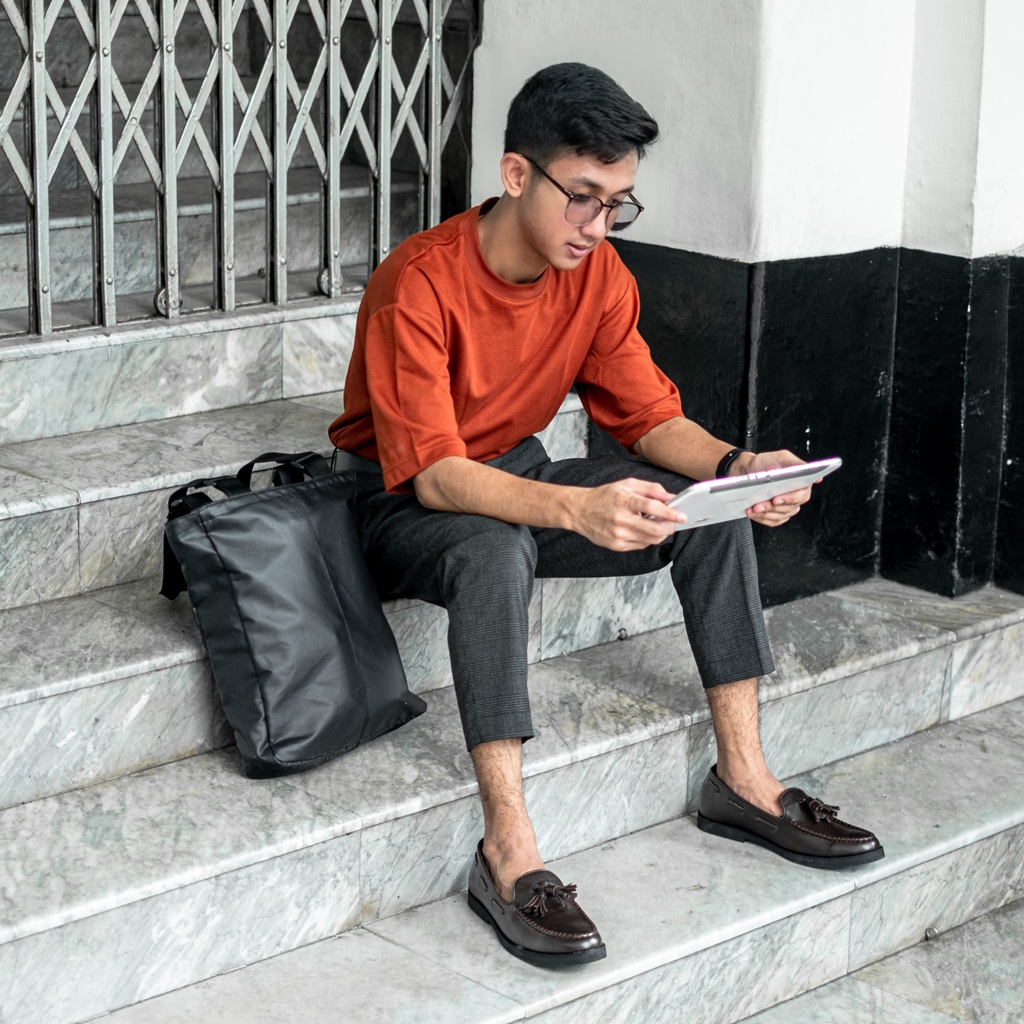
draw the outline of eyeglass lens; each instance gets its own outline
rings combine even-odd
[[[567,201],[566,218],[569,223],[578,226],[589,224],[601,214],[606,212],[608,229],[615,231],[620,230],[632,223],[639,214],[639,207],[632,202],[626,201],[607,210],[598,197],[578,195]]]

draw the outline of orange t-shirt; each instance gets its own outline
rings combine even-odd
[[[647,346],[636,329],[639,303],[635,282],[610,244],[602,241],[572,272],[548,267],[537,281],[519,286],[499,278],[486,265],[479,244],[476,219],[492,200],[407,239],[379,266],[370,279],[358,313],[354,347],[345,384],[345,411],[328,430],[337,447],[381,463],[388,491],[408,491],[410,478],[445,456],[464,456],[480,462],[499,456],[549,424],[574,382],[588,416],[628,448],[655,425],[682,414],[677,389],[653,363]]]

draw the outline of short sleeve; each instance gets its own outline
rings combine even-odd
[[[405,274],[395,302],[376,310],[367,325],[366,338],[367,383],[378,450],[387,490],[403,489],[413,476],[443,457],[466,455],[466,446],[460,437],[452,399],[448,366],[449,354],[440,311],[431,289],[417,281],[417,273]]]
[[[621,271],[616,280],[621,292],[604,313],[590,348],[577,376],[577,390],[587,412],[594,421],[628,449],[652,428],[669,419],[683,416],[678,389],[653,362],[649,348],[638,331],[639,299],[635,281],[620,263]]]

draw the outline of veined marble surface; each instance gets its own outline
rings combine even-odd
[[[749,933],[665,966],[637,976],[531,1018],[541,1024],[590,1024],[594,1021],[625,1024],[643,1020],[644,1024],[723,1024],[832,978],[844,970],[844,929],[849,915],[845,897]]]
[[[568,1002],[562,1012],[570,1014],[573,1002],[596,993],[598,1002],[576,1004],[589,1015],[564,1019],[615,1020],[646,1019],[613,1015],[638,1006],[628,983],[656,980],[648,974],[709,947],[719,947],[719,969],[733,959],[720,945],[736,939],[759,946],[748,934],[790,919],[792,924],[779,926],[785,934],[805,934],[826,960],[845,958],[849,908],[844,896],[854,884],[845,873],[808,872],[782,861],[764,865],[742,845],[727,844],[699,832],[693,819],[685,818],[616,840],[550,864],[564,882],[578,884],[580,905],[595,920],[608,947],[608,959],[571,971],[540,971],[510,957],[498,943],[491,929],[469,912],[462,894],[369,926],[370,930],[494,991],[519,1001],[529,1016]],[[761,949],[786,946],[777,932]],[[602,991],[626,981],[624,995]],[[696,1000],[698,986],[686,986],[680,990]],[[826,906],[809,915],[798,914],[823,902]],[[802,972],[807,972],[807,959],[795,956]],[[715,958],[702,965],[714,972]],[[742,1001],[750,992],[735,993]]]
[[[257,404],[176,417],[0,447],[0,465],[28,473],[76,491],[82,504],[178,486],[196,477],[232,474],[245,462],[264,451],[328,450],[324,414],[292,401],[267,401]]]
[[[0,609],[36,604],[77,593],[80,587],[78,547],[78,508],[71,507],[0,520]]]
[[[475,794],[476,782],[462,732],[454,690],[447,687],[427,694],[428,712],[407,725],[313,771],[290,777],[289,781],[318,800],[341,805],[358,815],[363,828]],[[679,717],[656,705],[596,684],[586,684],[543,663],[530,666],[531,700],[536,736],[524,746],[524,775],[529,778],[626,747],[643,747],[646,740],[677,732]],[[681,808],[683,786],[678,793]],[[685,772],[685,753],[680,759]]]
[[[276,1024],[352,1024],[355,1011],[361,1024],[506,1024],[522,1019],[520,1005],[451,972],[439,972],[432,963],[361,928],[257,965],[241,973],[232,973],[115,1013],[104,1019],[109,1024],[250,1024],[257,1019],[273,1020]]]
[[[742,1024],[944,1024],[958,1024],[959,1019],[933,1010],[851,977],[844,977],[744,1020]]]
[[[35,358],[15,359],[5,355],[3,392],[0,396],[0,443],[74,433],[112,425],[178,416],[203,410],[263,401],[281,397],[281,325],[272,324],[239,330],[226,330],[159,340],[93,347],[68,347],[46,355],[37,349]],[[69,400],[53,402],[54,389],[66,389]]]
[[[4,448],[0,448],[0,520],[71,507],[77,504],[78,496],[72,489],[56,485],[32,475],[3,467]]]
[[[912,619],[956,634],[957,639],[962,640],[1024,620],[1024,597],[993,586],[987,586],[960,597],[950,598],[880,578],[876,578],[831,592],[834,596],[846,601],[876,608],[891,615]]]
[[[768,765],[781,779],[877,747],[928,728],[940,722],[944,684],[950,656],[949,646],[925,652],[908,660],[882,666],[782,697],[765,700],[766,687],[762,686],[760,716],[762,743]],[[713,728],[709,719],[691,726],[689,793],[688,807],[695,808],[701,784],[716,756]]]
[[[141,900],[0,946],[0,1004],[5,1024],[51,1024],[81,1021],[320,940],[351,927],[359,917],[359,835],[349,834],[296,852],[177,887],[154,898]],[[230,807],[220,807],[221,826],[230,825]]]
[[[586,458],[588,449],[587,430],[587,417],[577,396],[570,394],[563,403],[559,412],[548,426],[537,435],[543,444],[552,461],[574,458]]]
[[[48,696],[202,660],[205,654],[184,598],[172,603],[156,594],[157,581],[147,580],[126,587],[0,612],[0,651],[5,669],[0,675],[0,708],[36,700]]]
[[[912,872],[904,872],[857,890],[853,895],[853,912],[850,939],[850,970],[858,968],[922,941],[928,928],[943,932],[967,920],[1024,897],[1024,826],[1017,826],[918,866]]]
[[[1024,775],[1021,771],[1024,745],[970,727],[966,719],[941,725],[888,746],[796,776],[789,783],[842,808],[841,818],[874,830],[887,850],[884,860],[866,866],[858,872],[858,886],[864,886],[892,874],[937,858],[1024,822]],[[1020,701],[1006,707],[1007,713],[1019,714]]]
[[[612,641],[623,633],[627,636],[681,622],[682,610],[666,568],[659,572],[640,576],[608,577],[589,579],[545,579],[538,581],[542,588],[542,615],[541,654],[543,658],[551,658],[571,651]]]
[[[838,597],[822,594],[771,608],[764,615],[778,671],[764,679],[763,698],[769,700],[895,662],[910,665],[908,659],[925,652],[950,645],[953,638],[948,631],[934,625],[894,616],[879,608]]]
[[[1011,700],[1024,696],[1024,623],[1013,623],[997,630],[958,641],[953,648],[946,713],[949,719],[957,719]]]
[[[207,663],[195,663],[150,671],[144,677],[120,680],[0,710],[0,808],[101,782],[120,775],[224,746],[232,739],[216,695]]]
[[[6,851],[0,862],[0,944],[39,933],[256,863],[261,863],[359,829],[359,818],[342,807],[333,806],[280,779],[253,782],[244,778],[234,750],[202,755],[107,783],[0,811],[0,831]]]
[[[886,678],[895,689],[886,696],[887,708],[879,710],[881,721],[891,717],[889,712],[916,706],[927,716],[933,699],[935,716],[941,706],[943,662],[948,662],[952,637],[946,632],[889,617],[871,608],[863,608],[820,595],[767,610],[766,623],[778,670],[760,681],[760,699],[763,704],[821,686],[828,692],[833,682],[857,675],[877,690],[884,690]],[[709,721],[709,711],[683,624],[576,653],[568,661],[584,676],[616,686],[675,709],[690,723]],[[909,672],[924,685],[911,692],[898,681]],[[820,733],[828,728],[828,719],[820,719],[813,729]]]
[[[858,972],[852,977],[889,997],[898,997],[933,1011],[939,1021],[980,1022],[987,1024],[1018,1024],[1024,1017],[1024,988],[1021,983],[1024,972],[1024,904],[1017,903],[940,935],[933,941],[917,945]]]
[[[290,399],[293,403],[310,408],[317,409],[327,414],[324,421],[325,425],[324,430],[326,435],[327,426],[340,414],[344,407],[344,389],[339,389]]]
[[[353,314],[289,322],[283,327],[283,396],[287,398],[320,393],[327,389],[341,388],[344,382],[353,347],[357,315]]]

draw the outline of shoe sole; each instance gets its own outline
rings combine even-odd
[[[486,908],[472,893],[468,893],[469,908],[482,920],[493,928],[502,946],[512,955],[534,966],[543,967],[560,967],[591,963],[605,958],[607,954],[605,944],[593,948],[574,952],[560,953],[545,953],[534,951],[518,945],[507,938]]]
[[[882,859],[885,855],[883,847],[857,854],[842,856],[813,856],[790,851],[767,839],[749,831],[717,822],[706,818],[698,812],[697,823],[700,830],[712,835],[740,842],[752,843],[768,850],[787,860],[805,866],[829,870],[837,870],[869,863]]]

